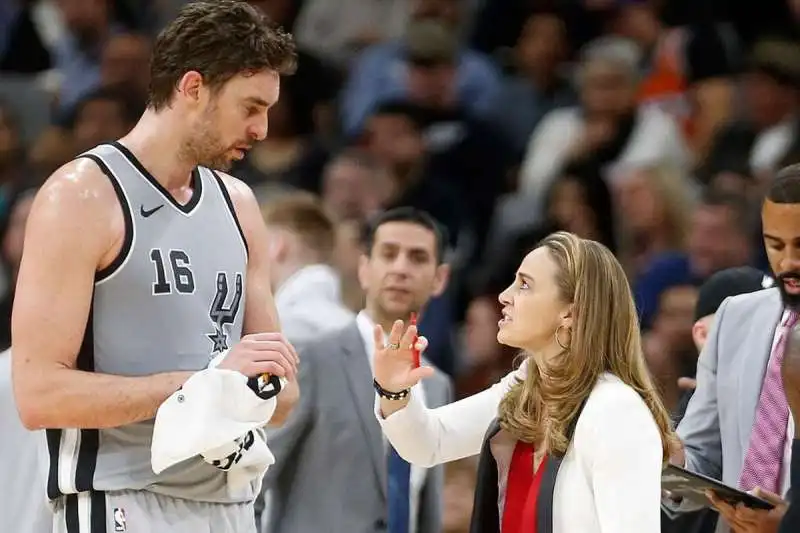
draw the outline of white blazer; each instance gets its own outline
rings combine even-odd
[[[593,389],[578,420],[572,442],[562,462],[554,490],[553,533],[660,533],[660,516],[662,457],[662,443],[657,424],[642,398],[630,387],[611,374],[603,374]],[[382,417],[376,395],[375,413],[384,433],[401,456],[411,463],[427,467],[479,454],[488,428],[497,415],[499,403],[517,376],[524,377],[523,369],[509,374],[489,389],[460,401],[435,409],[428,409],[412,394],[408,406],[386,418]]]

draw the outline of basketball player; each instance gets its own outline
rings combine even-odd
[[[226,489],[227,473],[196,457],[155,476],[149,464],[153,419],[160,404],[213,358],[228,351],[220,366],[253,377],[265,373],[294,379],[298,360],[292,347],[280,334],[270,286],[266,231],[255,198],[245,185],[219,171],[243,156],[251,144],[266,137],[268,109],[279,99],[279,74],[291,74],[295,60],[292,37],[270,26],[259,12],[244,2],[217,0],[189,3],[157,39],[154,47],[148,108],[134,129],[119,141],[94,148],[56,171],[39,191],[30,214],[12,321],[14,387],[22,422],[30,429],[46,429],[50,460],[47,494],[54,504],[55,533],[198,533],[254,532],[253,501],[258,482],[254,480],[249,492],[233,498]],[[293,384],[280,392],[277,418],[284,418],[299,393]]]

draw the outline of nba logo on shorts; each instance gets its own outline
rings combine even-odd
[[[124,509],[118,508],[114,508],[113,512],[114,526],[114,532],[126,532],[127,530],[126,518]]]

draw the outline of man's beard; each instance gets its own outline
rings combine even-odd
[[[182,150],[182,158],[195,164],[194,165],[222,171],[227,171],[231,168],[233,161],[229,154],[230,150],[225,148],[213,129],[210,125],[207,127],[199,128],[198,131],[203,132],[203,134],[188,140],[185,144]]]
[[[800,285],[800,272],[791,271],[782,273],[776,276],[777,282],[776,284],[779,290],[784,306],[789,309],[795,311],[800,311],[800,294],[789,294],[786,290],[785,281],[791,280]]]
[[[195,133],[194,137],[187,139],[181,151],[182,159],[190,162],[197,166],[201,166],[215,170],[228,171],[233,165],[234,160],[231,156],[233,145],[227,147],[221,139],[215,118],[217,110],[216,104],[212,103],[202,116],[192,128]],[[241,142],[236,145],[249,144],[250,143]]]
[[[198,158],[198,166],[202,166],[211,169],[227,172],[233,167],[233,160],[226,155],[226,152],[221,154],[213,155],[209,155],[204,158]]]

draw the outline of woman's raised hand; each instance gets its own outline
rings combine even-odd
[[[424,366],[416,367],[414,352],[416,348],[421,354],[427,346],[427,340],[423,337],[417,337],[417,327],[412,325],[407,328],[402,320],[396,320],[387,339],[381,325],[375,326],[374,331],[375,348],[374,365],[375,380],[382,389],[391,392],[400,392],[410,388],[424,378],[431,376],[434,372],[433,368]]]

